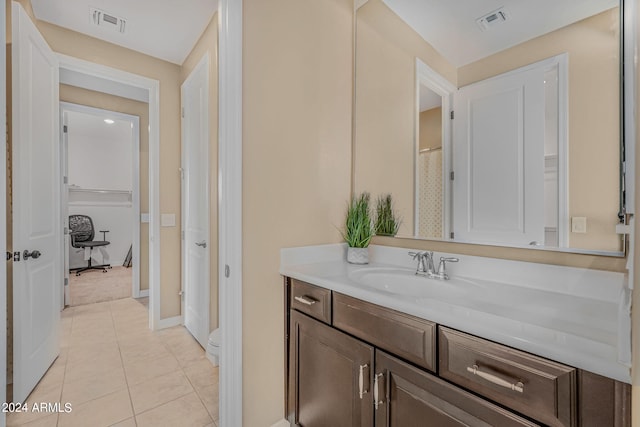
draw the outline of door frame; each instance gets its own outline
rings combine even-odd
[[[414,236],[419,236],[419,185],[420,178],[419,174],[420,150],[419,132],[420,124],[420,84],[424,85],[442,97],[441,137],[442,167],[442,190],[443,198],[442,202],[443,240],[449,240],[452,220],[451,215],[452,211],[451,180],[447,179],[452,169],[452,126],[450,116],[453,106],[453,96],[457,88],[449,81],[419,58],[415,58],[415,73],[416,77],[415,88],[415,110],[414,153]]]
[[[161,284],[160,269],[160,197],[159,184],[160,180],[159,171],[160,159],[159,96],[159,81],[124,71],[61,54],[57,54],[61,70],[67,70],[73,73],[91,77],[100,81],[105,81],[148,92],[149,118],[149,326],[152,331],[163,327],[160,316],[160,289]],[[94,89],[103,92],[107,91],[99,87]],[[138,216],[138,225],[139,226],[140,216]]]
[[[186,230],[187,216],[187,196],[188,188],[185,184],[185,173],[187,169],[185,164],[187,145],[185,118],[185,87],[195,79],[203,67],[205,70],[204,93],[206,100],[204,113],[207,139],[206,146],[206,152],[200,154],[206,161],[206,170],[210,172],[210,150],[209,107],[209,73],[210,55],[206,52],[188,76],[181,85],[181,168],[180,172],[181,180],[181,257],[182,261],[181,276],[181,288],[182,292],[181,311],[184,325],[187,326],[187,300],[185,296],[185,291],[189,291],[187,281],[188,250],[185,244],[187,240]],[[207,219],[205,227],[205,241],[209,242],[209,246],[205,247],[205,258],[207,275],[203,285],[203,297],[206,302],[206,312],[202,313],[204,326],[207,331],[207,336],[193,336],[205,349],[210,330],[210,295],[211,291],[210,256],[210,222],[211,218],[210,201],[210,184],[209,173],[203,183]]]
[[[88,114],[101,117],[107,116],[132,123],[132,213],[132,274],[132,298],[138,298],[148,295],[148,291],[144,291],[145,295],[141,295],[140,286],[140,268],[139,264],[140,254],[140,195],[139,191],[140,173],[140,132],[139,117],[134,115],[62,101],[60,101],[60,122],[63,127],[67,125],[63,114],[68,111]],[[63,182],[62,207],[62,218],[68,218],[68,184]],[[61,143],[61,170],[64,176],[65,171],[63,165],[68,165],[68,142],[64,140]],[[65,288],[65,302],[66,304],[69,289]],[[68,249],[65,235],[65,258]],[[68,267],[66,261],[64,267]],[[65,276],[69,273],[67,269]],[[69,136],[63,136],[65,139]]]
[[[242,320],[243,316],[242,297],[242,252],[243,248],[242,205],[242,144],[243,130],[242,121],[243,21],[243,0],[220,0],[218,11],[219,39],[219,54],[218,58],[219,76],[218,83],[219,89],[218,172],[219,178],[218,187],[219,303],[219,315],[221,335],[221,359],[219,403],[220,417],[220,426],[242,426],[243,405]]]

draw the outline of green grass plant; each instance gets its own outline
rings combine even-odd
[[[387,194],[382,196],[378,197],[376,204],[376,213],[374,229],[376,235],[384,235],[395,236],[397,233],[402,221],[399,217],[397,213],[393,208],[393,203],[391,194]]]
[[[352,197],[350,204],[348,204],[345,225],[345,229],[342,235],[349,247],[360,248],[367,248],[373,235],[373,228],[370,205],[370,194],[364,191],[361,195]]]

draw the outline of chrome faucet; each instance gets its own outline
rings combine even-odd
[[[433,260],[433,252],[428,252],[408,252],[409,256],[412,256],[414,260],[418,259],[418,264],[415,275],[425,275],[431,278],[435,273],[435,268]]]
[[[441,279],[444,280],[448,280],[449,278],[448,274],[446,272],[446,263],[449,262],[459,262],[459,258],[451,257],[441,257],[440,260],[438,269],[436,275],[435,273],[435,278]]]
[[[415,260],[417,259],[418,263],[415,275],[423,275],[429,278],[433,278],[443,280],[448,280],[449,276],[446,272],[446,262],[459,262],[459,258],[449,257],[441,257],[440,260],[437,272],[436,271],[433,258],[433,252],[429,251],[423,252],[409,252],[408,254]]]

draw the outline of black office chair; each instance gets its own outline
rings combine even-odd
[[[94,241],[93,238],[95,233],[93,223],[90,217],[85,215],[69,215],[69,225],[72,247],[80,249],[90,248],[90,255],[93,248],[96,247],[106,246],[110,244],[110,242],[106,240],[106,233],[109,231],[101,231],[103,234],[103,241]],[[102,269],[104,274],[107,272],[107,268],[111,268],[111,264],[92,265],[92,261],[91,256],[89,256],[88,265],[84,267],[70,269],[70,272],[76,271],[76,276],[80,276],[81,273],[88,270],[97,269]]]

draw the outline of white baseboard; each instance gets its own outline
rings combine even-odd
[[[290,423],[287,420],[283,419],[270,426],[273,427],[290,427]]]
[[[174,317],[166,318],[159,321],[157,330],[158,329],[159,330],[181,325],[183,324],[183,320],[182,316],[176,316]]]

